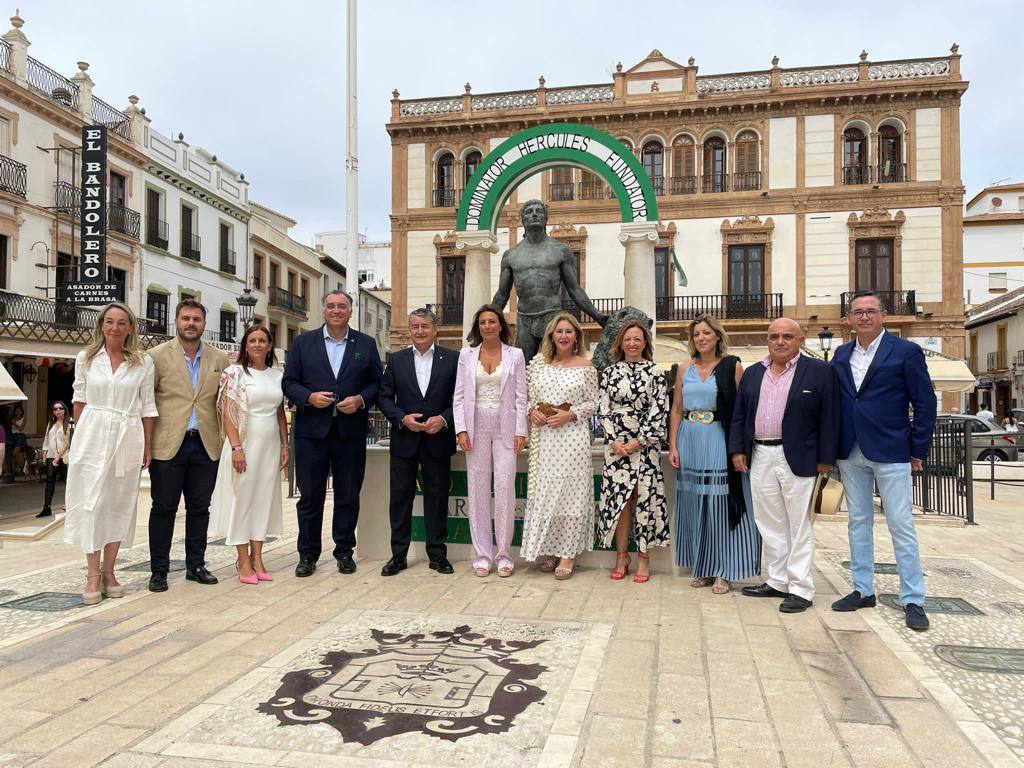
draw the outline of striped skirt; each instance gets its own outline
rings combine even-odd
[[[683,421],[678,432],[677,443],[681,466],[676,475],[676,523],[674,527],[676,562],[679,567],[691,567],[695,578],[745,579],[760,574],[761,541],[753,517],[748,478],[743,476],[743,489],[747,510],[736,529],[729,528],[727,501],[729,491],[726,467],[727,457],[724,431],[720,423],[703,424]]]

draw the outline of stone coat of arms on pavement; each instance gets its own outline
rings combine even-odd
[[[325,654],[321,667],[287,673],[272,700],[259,705],[258,712],[275,716],[281,725],[324,723],[336,728],[345,740],[368,745],[384,737],[415,731],[451,741],[474,734],[501,733],[510,729],[516,716],[545,696],[545,691],[527,681],[534,681],[548,668],[516,661],[515,654],[536,647],[545,640],[516,641],[487,638],[462,625],[450,631],[403,635],[371,629],[371,637],[376,646],[359,652],[337,651]]]

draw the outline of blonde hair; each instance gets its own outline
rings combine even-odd
[[[545,362],[549,363],[555,358],[555,346],[552,340],[552,335],[558,323],[564,321],[569,322],[575,330],[576,334],[576,338],[573,348],[574,353],[582,356],[582,346],[583,334],[581,325],[575,317],[568,313],[564,312],[560,312],[549,322],[545,329],[544,336],[540,348],[540,354]]]
[[[724,328],[718,320],[710,315],[705,314],[699,316],[692,321],[688,327],[687,342],[689,353],[694,360],[700,359],[700,354],[696,349],[693,339],[694,332],[697,325],[703,323],[709,326],[719,338],[716,343],[715,354],[716,357],[721,357],[725,355],[729,346],[729,338],[727,333]]]
[[[92,360],[105,345],[105,341],[102,330],[105,318],[111,309],[118,309],[124,312],[129,320],[129,330],[124,340],[124,351],[127,362],[131,365],[141,364],[143,359],[140,350],[140,344],[137,319],[130,307],[121,302],[115,301],[105,306],[98,314],[92,333],[92,337],[85,347],[85,364],[88,368]]]
[[[617,363],[622,361],[625,356],[622,350],[622,345],[624,337],[627,331],[633,328],[637,328],[641,330],[644,338],[644,345],[641,355],[642,359],[653,361],[653,340],[649,329],[642,323],[638,321],[630,321],[619,332],[610,348],[610,356],[613,362]]]

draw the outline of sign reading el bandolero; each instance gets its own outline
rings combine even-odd
[[[515,641],[487,638],[464,625],[449,631],[404,635],[371,629],[372,647],[359,652],[338,651],[325,654],[321,668],[286,673],[274,699],[259,705],[258,712],[275,716],[282,725],[301,725],[320,722],[333,726],[345,740],[368,745],[380,739],[411,731],[451,741],[470,735],[500,733],[510,729],[516,716],[547,694],[527,681],[535,681],[547,668],[541,665],[516,662],[515,654],[537,647],[546,640]]]

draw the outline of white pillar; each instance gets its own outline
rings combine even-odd
[[[656,316],[655,258],[655,245],[659,240],[657,222],[642,222],[622,223],[618,241],[625,247],[624,290],[624,304],[641,310],[654,320]]]
[[[491,273],[491,259],[499,250],[495,235],[487,230],[480,231],[464,231],[456,232],[456,250],[464,253],[466,257],[463,308],[463,337],[468,333],[473,316],[479,307],[490,302],[493,296],[490,277]]]

